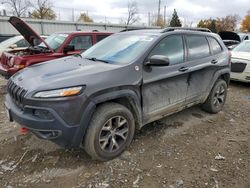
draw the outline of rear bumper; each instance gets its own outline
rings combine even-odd
[[[79,125],[71,126],[66,123],[53,109],[33,106],[25,106],[23,110],[21,109],[14,103],[9,95],[6,95],[5,105],[8,110],[10,114],[10,121],[14,121],[18,123],[23,127],[28,129],[38,137],[43,139],[50,140],[55,143],[63,147],[70,148],[74,147],[75,148],[81,146],[82,141],[92,113],[90,113],[94,111],[95,105],[88,105],[83,114],[82,120]],[[43,119],[34,115],[34,110],[40,110],[49,112],[52,118],[47,119]]]

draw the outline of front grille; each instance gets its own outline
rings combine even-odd
[[[238,62],[236,63],[232,63],[231,66],[231,72],[240,73],[244,72],[245,69],[247,64],[245,63]]]
[[[16,105],[22,109],[23,109],[23,101],[24,97],[27,92],[27,90],[25,90],[25,89],[21,87],[16,84],[10,79],[7,85],[7,90],[12,99]]]

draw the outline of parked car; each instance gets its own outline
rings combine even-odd
[[[235,48],[232,51],[232,57],[231,74],[231,79],[243,82],[250,82],[250,40],[245,40]]]
[[[2,55],[0,69],[0,74],[6,78],[8,78],[20,70],[28,66],[50,60],[71,55],[78,54],[82,51],[87,49],[99,41],[108,36],[112,34],[107,32],[85,32],[81,31],[65,32],[61,32],[55,33],[51,35],[45,40],[38,35],[29,25],[19,18],[15,17],[10,17],[9,21],[19,32],[26,40],[30,45],[29,49],[21,50],[15,50],[3,53]]]
[[[239,44],[240,44],[243,38],[241,39],[240,35],[237,34],[237,33],[229,31],[221,31],[223,32],[219,32],[219,34],[222,39],[224,43],[227,47],[230,51],[231,50],[237,46]]]
[[[250,40],[250,33],[238,33],[238,34],[240,37],[241,41],[248,40]]]
[[[63,58],[31,66],[19,72],[9,79],[7,87],[8,91],[5,102],[10,121],[16,121],[22,126],[41,138],[50,140],[60,145],[68,147],[83,147],[92,158],[104,161],[112,159],[121,154],[130,144],[133,138],[135,129],[141,129],[144,125],[197,104],[202,104],[202,108],[208,112],[215,113],[221,111],[225,102],[230,78],[230,54],[218,35],[201,29],[169,28],[161,30],[142,30],[117,33],[103,40],[80,55]]]
[[[29,47],[29,43],[25,40],[23,36],[16,36],[12,37],[0,43],[0,59],[1,61],[1,56],[4,51],[9,52],[15,50],[23,50]],[[45,39],[48,37],[46,36],[40,36],[44,39]]]

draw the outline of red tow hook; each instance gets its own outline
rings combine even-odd
[[[29,131],[29,129],[27,128],[22,127],[21,129],[20,127],[20,132],[23,134],[27,134]]]

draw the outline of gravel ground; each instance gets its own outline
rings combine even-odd
[[[19,125],[7,121],[3,104],[4,96],[1,88],[0,91],[0,187],[76,187],[100,188],[113,187],[146,187],[144,188],[160,187],[175,188],[180,187],[193,188],[191,187],[206,188],[250,188],[250,85],[237,83],[234,82],[230,85],[227,102],[223,111],[216,115],[212,115],[204,112],[198,107],[193,107],[161,120],[145,126],[142,130],[137,132],[134,140],[129,148],[117,159],[104,163],[93,161],[82,150],[76,151],[65,150],[50,142],[41,140],[30,134],[23,135],[19,133]],[[0,87],[6,83],[4,80],[0,79]]]

